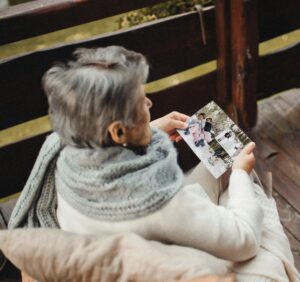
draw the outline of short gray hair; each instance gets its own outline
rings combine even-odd
[[[65,64],[59,63],[47,71],[43,78],[43,86],[48,98],[50,119],[54,130],[58,133],[64,144],[80,147],[86,147],[95,148],[110,145],[111,141],[107,128],[114,121],[120,121],[126,126],[133,126],[136,122],[138,118],[137,107],[141,90],[141,86],[146,82],[148,74],[148,65],[146,59],[142,54],[131,51],[119,46],[111,46],[106,48],[86,49],[79,49],[74,52],[76,59]]]

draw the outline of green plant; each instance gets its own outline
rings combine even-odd
[[[166,2],[149,7],[127,13],[126,15],[122,17],[118,20],[119,28],[129,27],[146,22],[161,18],[167,17],[169,16],[186,12],[193,10],[196,4],[206,5],[212,3],[212,0],[171,0]]]

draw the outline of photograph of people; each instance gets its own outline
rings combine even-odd
[[[195,115],[189,120],[188,125],[189,125],[187,129],[185,130],[184,131],[184,135],[188,135],[191,134],[193,141],[194,145],[197,147],[204,147],[209,142],[211,142],[215,135],[214,130],[213,132],[212,118],[206,118],[205,120],[205,114],[201,112],[198,116],[198,120]]]
[[[211,101],[188,119],[188,127],[184,130],[178,130],[179,133],[191,148],[194,152],[207,167],[214,177],[218,178],[230,167],[233,161],[231,157],[235,157],[242,149],[246,145],[252,141],[249,138],[228,116],[214,101]]]
[[[205,141],[209,142],[214,138],[215,134],[213,128],[213,123],[212,118],[206,118],[205,124],[204,127],[204,131]]]
[[[237,137],[236,137],[234,132],[229,129],[222,132],[217,136],[217,140],[219,143],[231,157],[233,157],[237,155],[239,153],[243,146],[242,144]]]
[[[204,135],[204,125],[202,122],[202,121],[192,117],[189,121],[188,123],[188,127],[185,131],[184,129],[184,135],[189,136],[192,142],[194,146],[199,147],[199,146],[203,147],[205,145],[204,140],[205,136]]]

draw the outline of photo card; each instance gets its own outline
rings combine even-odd
[[[240,129],[218,105],[213,100],[199,110],[192,116],[188,119],[188,128],[183,130],[179,129],[177,131],[197,156],[209,170],[215,178],[218,178],[232,166],[234,157],[237,156],[245,145],[251,142],[250,138]]]

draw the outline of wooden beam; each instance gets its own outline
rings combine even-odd
[[[239,125],[244,129],[249,129],[255,125],[257,113],[256,95],[257,85],[257,73],[258,51],[258,39],[257,16],[257,1],[255,0],[244,1],[236,0],[231,0],[231,45],[232,51],[231,55],[232,73],[232,101],[236,108]]]
[[[0,44],[5,44],[16,41],[51,32],[100,19],[126,12],[160,3],[163,0],[141,0],[137,1],[131,0],[112,0],[108,1],[90,0],[37,0],[7,8],[0,11]]]
[[[248,129],[255,125],[257,108],[256,107],[256,83],[257,69],[258,47],[258,37],[256,7],[256,0],[245,1],[235,0],[225,1],[227,0],[216,0],[216,7],[215,11],[216,23],[217,53],[217,95],[215,100],[227,113],[236,122],[244,129]]]

